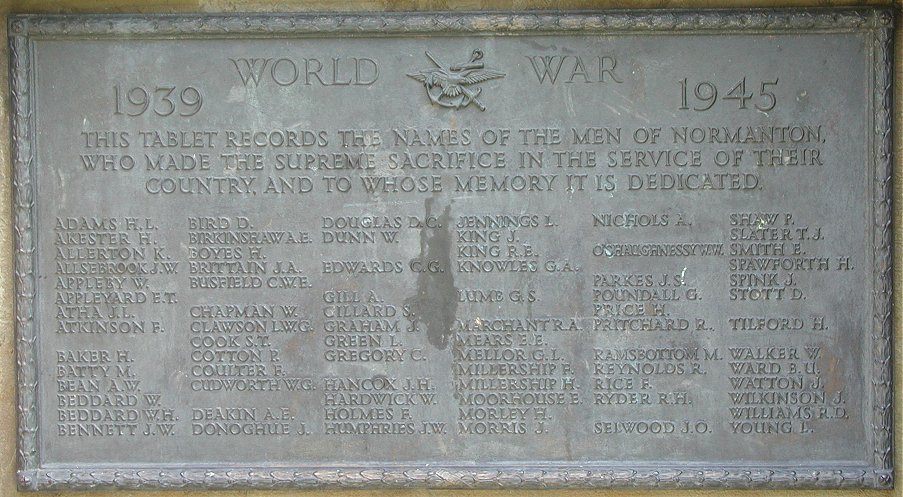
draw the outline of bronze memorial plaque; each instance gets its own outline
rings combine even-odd
[[[883,9],[576,13],[221,15],[163,16],[13,16],[10,25],[14,148],[20,487],[26,489],[189,487],[195,488],[348,486],[353,487],[891,487],[891,12]]]

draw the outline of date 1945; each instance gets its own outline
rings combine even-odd
[[[755,109],[763,112],[767,112],[775,108],[778,100],[771,90],[778,85],[778,77],[770,81],[759,81],[759,90],[757,95],[747,90],[747,78],[743,77],[720,97],[721,101],[736,101],[739,109],[747,109],[749,100]],[[719,101],[719,87],[716,83],[709,81],[700,81],[693,86],[692,93],[688,88],[693,84],[688,82],[688,78],[684,78],[678,81],[681,92],[681,101],[680,110],[708,111]]]

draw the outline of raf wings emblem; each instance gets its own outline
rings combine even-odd
[[[446,66],[435,59],[429,52],[425,52],[426,56],[437,66],[406,75],[424,84],[429,98],[432,103],[443,107],[458,109],[466,107],[472,103],[482,111],[486,110],[485,106],[477,99],[483,89],[477,87],[469,88],[479,83],[492,79],[504,77],[504,73],[491,69],[484,68],[484,64],[480,61],[483,57],[483,52],[479,50],[474,50],[469,61],[458,65]]]

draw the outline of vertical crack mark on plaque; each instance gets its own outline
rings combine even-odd
[[[442,214],[436,218],[438,224],[430,226],[429,222],[433,216],[433,207],[434,199],[425,199],[425,215],[420,234],[420,255],[412,261],[411,267],[418,267],[416,294],[404,301],[411,311],[411,324],[421,323],[425,325],[429,343],[441,350],[445,349],[449,342],[453,324],[457,310],[457,290],[454,285],[454,279],[451,266],[450,206],[446,206]]]

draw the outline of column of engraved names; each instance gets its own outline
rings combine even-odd
[[[708,399],[703,389],[689,387],[703,383],[711,367],[720,360],[717,347],[701,346],[693,337],[710,333],[713,329],[704,313],[706,306],[698,277],[703,267],[719,257],[723,244],[712,242],[612,242],[594,245],[594,256],[605,261],[604,265],[619,268],[620,272],[597,272],[593,275],[592,296],[594,345],[591,365],[592,383],[593,433],[602,436],[661,436],[710,433],[712,420],[698,410]],[[686,237],[692,223],[678,211],[597,212],[592,215],[593,228],[604,238],[611,239],[640,235],[648,239]],[[652,271],[653,267],[666,267],[676,262],[681,269],[672,272]]]
[[[311,242],[310,235],[304,231],[277,229],[259,229],[248,216],[187,217],[187,250],[188,286],[198,295],[210,295],[196,300],[188,307],[187,337],[189,358],[188,385],[202,400],[194,402],[190,410],[192,436],[283,436],[307,434],[307,420],[298,418],[298,413],[289,399],[276,397],[271,394],[303,395],[316,389],[313,377],[299,374],[283,362],[282,348],[313,332],[311,311],[299,303],[312,287],[307,274],[293,258],[278,257],[286,248],[295,255]]]
[[[565,412],[582,402],[580,388],[569,351],[564,345],[582,334],[585,326],[582,319],[564,315],[534,315],[530,311],[544,292],[529,285],[511,285],[519,276],[531,281],[542,273],[548,278],[569,280],[581,269],[565,259],[544,257],[536,246],[537,241],[561,229],[549,215],[537,213],[460,215],[455,222],[455,261],[458,278],[466,283],[456,289],[458,304],[451,340],[454,396],[457,401],[457,433],[467,435],[544,435],[559,429]]]
[[[133,351],[135,347],[153,346],[165,337],[169,325],[158,318],[148,319],[177,303],[175,292],[167,290],[169,277],[178,272],[178,265],[158,241],[157,228],[152,219],[134,217],[70,216],[54,218],[54,286],[55,330],[60,346],[55,352],[53,368],[57,395],[57,436],[66,437],[171,436],[177,416],[159,390],[145,383]],[[118,346],[114,348],[93,345],[100,339],[109,344],[111,337]],[[88,139],[89,146],[105,142]]]
[[[728,215],[730,230],[729,262],[730,278],[729,300],[741,309],[754,308],[758,313],[735,314],[726,318],[727,330],[739,336],[770,336],[770,346],[728,346],[730,431],[739,434],[769,434],[812,433],[825,423],[848,419],[844,384],[829,385],[822,378],[822,367],[833,360],[824,337],[831,325],[822,311],[810,311],[805,301],[819,292],[818,284],[831,273],[848,274],[852,269],[851,255],[831,253],[831,228],[803,220],[801,215],[792,211],[761,211],[757,212],[733,212]],[[811,335],[804,345],[781,345],[781,338],[796,335]],[[758,167],[775,167],[774,160],[766,164],[759,160]],[[812,141],[823,141],[815,136]]]

